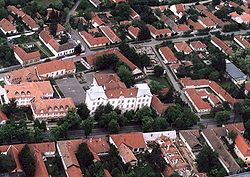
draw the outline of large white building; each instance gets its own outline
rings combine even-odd
[[[93,81],[93,85],[90,89],[86,91],[86,98],[85,102],[88,107],[90,111],[90,112],[92,116],[98,106],[103,105],[109,104],[113,106],[114,108],[118,108],[123,112],[130,110],[134,110],[139,109],[145,106],[146,106],[150,107],[151,103],[152,95],[149,86],[146,84],[137,84],[133,87],[131,88],[127,88],[123,82],[121,82],[119,77],[115,74],[96,74],[94,77]]]

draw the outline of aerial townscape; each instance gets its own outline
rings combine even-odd
[[[250,177],[250,4],[250,0],[0,0],[0,177]]]

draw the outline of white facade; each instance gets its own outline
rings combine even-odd
[[[124,97],[122,94],[118,97],[113,98],[109,98],[106,96],[104,88],[101,86],[96,86],[94,82],[93,84],[94,86],[90,88],[90,89],[86,91],[86,98],[85,102],[88,107],[90,111],[90,113],[92,116],[98,106],[103,105],[109,104],[113,106],[114,108],[118,108],[123,112],[131,110],[136,110],[146,106],[150,107],[151,103],[152,95],[150,91],[150,89],[147,84],[137,84],[136,83],[135,88],[137,88],[137,95],[133,97]]]
[[[1,31],[6,35],[7,34],[13,34],[17,33],[17,30],[16,29],[11,31],[6,31],[1,27],[0,26]]]

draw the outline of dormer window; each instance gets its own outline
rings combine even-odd
[[[15,92],[15,96],[19,96],[19,93],[17,92]]]
[[[51,111],[52,113],[52,107],[50,105],[48,109],[50,113]]]
[[[60,111],[63,111],[64,108],[61,104],[60,107]]]
[[[30,95],[31,94],[30,91],[27,91],[27,95]]]
[[[56,105],[54,108],[55,111],[58,111],[58,107]]]
[[[66,112],[67,110],[68,112],[69,107],[67,104],[65,107]]]
[[[21,93],[21,96],[24,96],[25,94],[23,90]]]

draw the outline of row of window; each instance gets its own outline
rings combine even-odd
[[[149,99],[141,99],[143,100],[139,99],[138,102],[142,102],[142,103],[146,101],[147,102],[149,102]],[[99,105],[103,103],[104,102],[93,102],[94,107],[95,105]],[[130,103],[130,101],[133,103],[136,101],[134,99],[132,100],[127,100],[127,103]],[[119,99],[118,104],[122,103],[122,104],[126,102],[123,100],[120,101]],[[108,103],[114,105],[115,103],[115,101],[110,102],[109,100]]]

